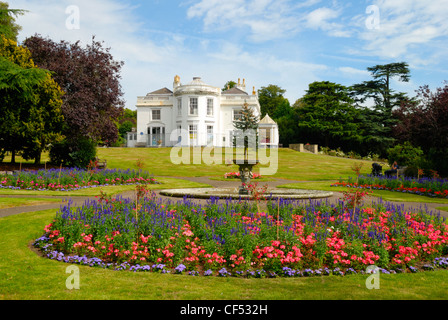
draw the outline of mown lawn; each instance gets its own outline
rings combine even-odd
[[[0,197],[0,209],[4,209],[9,208],[23,206],[34,206],[52,203],[56,203],[61,201],[58,199],[45,198],[41,198],[17,197],[8,197],[10,198],[4,197]]]
[[[228,165],[224,150],[219,158],[217,155],[214,164],[207,164],[203,161],[199,164],[194,164],[194,155],[195,151],[191,148],[190,155],[190,160],[186,163],[176,164],[172,163],[171,152],[171,148],[98,148],[98,156],[102,159],[106,159],[109,168],[119,168],[123,169],[132,168],[137,168],[136,164],[138,160],[142,160],[144,164],[143,168],[156,176],[189,177],[199,177],[204,176],[223,177],[226,172],[238,171],[238,166],[233,164]],[[265,168],[278,166],[275,174],[265,178],[278,178],[303,181],[312,180],[336,180],[343,177],[353,176],[352,166],[356,163],[363,163],[362,173],[367,174],[371,172],[371,161],[357,160],[305,153],[301,153],[291,149],[279,148],[277,156],[270,154],[271,150],[267,150],[266,165],[258,165]],[[256,166],[254,172],[259,172]],[[175,153],[174,157],[178,157]]]
[[[67,290],[66,281],[71,274],[66,272],[67,264],[43,258],[30,249],[30,243],[42,234],[44,226],[51,222],[56,210],[50,210],[0,218],[0,299],[5,300],[125,300],[129,299],[134,300],[144,299],[151,300],[319,300],[373,300],[446,299],[447,290],[444,284],[448,278],[448,270],[410,274],[380,275],[380,289],[367,289],[366,285],[367,275],[334,276],[303,278],[251,279],[211,277],[196,277],[185,275],[177,275],[150,273],[135,273],[127,271],[115,271],[83,266],[79,266],[80,289]]]
[[[50,222],[57,211],[49,210],[5,217],[0,219],[0,299],[5,300],[152,300],[413,300],[446,299],[448,271],[444,270],[412,274],[380,275],[380,289],[366,289],[367,275],[335,276],[302,278],[246,279],[237,278],[199,277],[151,273],[135,273],[127,271],[116,271],[80,266],[80,290],[70,290],[66,288],[66,279],[70,276],[66,272],[67,264],[40,257],[29,247],[32,241],[42,235],[44,226]],[[210,176],[220,180],[226,172],[236,171],[237,165],[226,165],[224,158],[222,164],[171,164],[169,148],[148,149],[101,148],[97,151],[99,158],[107,160],[109,168],[137,168],[136,163],[139,159],[144,161],[144,169],[154,174],[155,178],[165,184],[159,185],[150,185],[152,189],[159,188],[206,187],[208,186],[174,178],[183,177]],[[354,175],[351,166],[362,161],[301,153],[287,149],[279,149],[278,170],[276,174],[266,179],[279,178],[302,181],[312,181],[284,187],[292,187],[338,191],[338,188],[329,187],[332,181]],[[47,195],[90,196],[97,195],[101,189],[94,188],[75,191],[68,193],[48,192]],[[109,194],[134,190],[135,186],[116,186],[103,189]],[[362,173],[370,174],[371,162],[363,161]],[[41,193],[29,191],[12,191],[15,195],[34,194],[38,198]],[[0,194],[11,194],[10,190],[0,190]],[[412,201],[403,194],[403,201]]]

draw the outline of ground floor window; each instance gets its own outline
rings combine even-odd
[[[213,143],[214,137],[213,133],[214,129],[214,127],[209,125],[207,127],[207,145],[212,145]]]
[[[177,127],[177,135],[178,133],[177,143],[180,144],[182,143],[182,127],[183,126],[179,125]]]
[[[196,146],[198,143],[198,132],[197,125],[189,125],[189,131],[190,145],[192,146]]]
[[[270,143],[271,141],[271,129],[269,128],[263,128],[259,130],[260,136],[260,142],[263,143]]]

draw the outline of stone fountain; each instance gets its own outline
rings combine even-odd
[[[248,195],[249,193],[248,189],[245,187],[251,184],[251,180],[253,177],[253,167],[258,164],[259,160],[234,160],[233,162],[239,166],[239,171],[241,183],[242,183],[238,190],[238,194],[241,195]]]
[[[196,188],[174,189],[169,189],[161,190],[159,194],[172,197],[183,197],[187,196],[192,198],[203,199],[210,199],[211,197],[223,199],[250,199],[253,197],[245,186],[250,185],[253,177],[252,168],[260,162],[257,160],[241,160],[233,160],[234,164],[238,165],[239,169],[241,185],[237,188],[233,187],[217,188]],[[283,199],[302,199],[304,200],[326,198],[331,197],[334,193],[325,191],[300,189],[274,188],[267,188],[267,189],[263,196],[267,200],[282,198]]]

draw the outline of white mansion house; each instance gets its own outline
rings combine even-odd
[[[250,96],[246,91],[245,80],[241,83],[239,78],[237,86],[224,91],[219,88],[205,84],[200,78],[196,76],[189,84],[181,84],[179,76],[175,76],[172,91],[166,87],[137,98],[137,125],[136,132],[128,133],[127,146],[132,147],[181,146],[202,146],[231,147],[234,128],[233,121],[240,117],[243,104],[247,103],[252,108],[256,116],[260,117],[260,106],[255,88]],[[260,147],[278,147],[279,138],[277,124],[267,115],[259,123],[259,135]]]

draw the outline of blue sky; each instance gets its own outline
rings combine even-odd
[[[175,75],[180,75],[182,83],[189,83],[196,75],[210,85],[221,87],[229,80],[246,79],[249,92],[274,83],[287,91],[286,96],[292,104],[305,94],[309,84],[315,81],[330,81],[349,86],[372,78],[365,69],[373,65],[405,61],[411,68],[411,81],[407,83],[392,82],[395,89],[413,95],[420,85],[429,85],[432,90],[443,85],[448,78],[448,0],[400,0],[332,1],[311,0],[303,1],[275,0],[187,0],[183,1],[159,0],[144,1],[114,0],[9,0],[10,8],[24,9],[30,11],[16,21],[24,28],[19,35],[19,42],[36,33],[54,40],[80,41],[84,44],[89,43],[93,35],[109,47],[116,60],[124,61],[121,82],[127,107],[135,110],[136,98],[163,87],[171,88]]]

